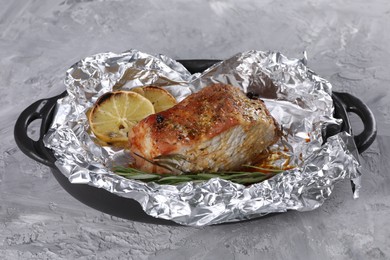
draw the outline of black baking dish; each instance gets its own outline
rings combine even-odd
[[[126,219],[148,223],[165,224],[174,224],[174,222],[166,220],[153,218],[145,213],[137,201],[131,199],[118,196],[105,190],[87,185],[74,184],[70,183],[67,177],[62,174],[54,164],[56,160],[52,151],[44,146],[43,142],[43,138],[50,127],[57,102],[57,100],[67,95],[66,91],[59,95],[45,99],[39,100],[27,107],[20,115],[16,122],[14,132],[15,140],[19,148],[28,156],[38,162],[50,167],[54,176],[60,184],[68,193],[81,202],[95,209],[114,216]],[[348,113],[353,113],[359,116],[364,126],[364,130],[359,134],[353,136],[359,153],[363,152],[374,142],[376,135],[376,124],[374,116],[368,107],[358,98],[348,93],[333,92],[332,96],[335,109],[333,117],[343,119],[342,126],[330,126],[323,131],[324,139],[344,130],[353,135],[353,130],[350,124]],[[192,73],[202,72],[219,60],[178,60]],[[41,118],[41,123],[39,139],[35,141],[30,138],[27,133],[28,127],[33,121]]]

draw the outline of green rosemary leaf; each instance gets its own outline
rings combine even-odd
[[[280,169],[276,169],[264,168],[260,167],[251,165],[245,165],[245,167],[252,168],[263,171],[267,172],[278,173],[279,173],[284,171]]]
[[[237,172],[239,173],[231,174],[224,174],[221,176],[223,179],[230,180],[238,178],[250,177],[265,176],[266,176],[266,174],[259,172]]]
[[[269,171],[270,170],[254,166],[250,166],[254,168],[268,171],[267,175],[263,172],[258,171],[252,172],[242,172],[238,171],[226,172],[205,172],[188,174],[184,174],[178,175],[173,173],[160,175],[161,174],[153,174],[144,172],[140,170],[129,167],[124,167],[118,166],[113,168],[113,171],[119,175],[129,179],[140,180],[146,182],[155,182],[160,184],[164,184],[173,185],[191,181],[198,182],[205,181],[209,180],[213,178],[219,178],[232,181],[233,182],[245,185],[256,183],[263,181],[281,172],[277,170]]]
[[[145,173],[137,169],[129,167],[115,166],[113,169],[114,172],[119,173]]]
[[[193,179],[193,178],[182,176],[167,176],[169,177],[164,177],[158,180],[157,182],[160,184],[176,184],[186,182],[192,181]]]
[[[268,176],[260,176],[262,177],[252,178],[250,177],[246,178],[242,178],[232,179],[230,180],[236,183],[247,185],[251,184],[258,183],[265,180],[269,178]]]
[[[151,174],[143,173],[145,174],[140,174],[128,175],[128,177],[132,178],[130,179],[139,180],[143,180],[147,181],[160,179],[160,176],[159,175]]]
[[[217,178],[221,178],[222,176],[217,174],[211,173],[199,173],[195,175],[194,174],[195,178],[204,179],[209,180],[207,179]]]

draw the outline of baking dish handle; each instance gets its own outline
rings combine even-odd
[[[41,163],[50,167],[54,167],[54,160],[49,155],[44,153],[45,149],[43,142],[43,138],[47,130],[46,127],[51,119],[52,112],[56,106],[57,100],[65,94],[63,93],[59,95],[51,98],[39,100],[32,104],[23,111],[18,118],[15,124],[14,131],[14,135],[17,146],[21,149],[22,152],[31,158]],[[41,119],[42,120],[40,128],[40,132],[39,139],[36,141],[30,138],[27,132],[30,124],[37,119]]]
[[[372,112],[367,105],[363,103],[360,99],[348,93],[333,92],[342,102],[347,112],[356,114],[361,120],[365,129],[359,134],[354,136],[354,139],[359,153],[364,152],[374,141],[376,137],[377,133],[377,128],[375,118]]]

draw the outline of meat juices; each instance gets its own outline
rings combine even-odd
[[[186,158],[181,167],[182,172],[210,172],[239,170],[243,165],[252,164],[266,148],[276,142],[280,136],[280,132],[276,122],[260,99],[249,99],[239,88],[224,84],[214,84],[204,88],[198,92],[191,95],[170,109],[149,116],[141,121],[129,131],[129,137],[130,151],[135,159],[135,167],[145,172],[164,173],[168,171],[163,168],[147,162],[158,156],[175,155]]]

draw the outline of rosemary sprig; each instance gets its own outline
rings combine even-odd
[[[216,172],[206,172],[186,174],[159,174],[147,173],[134,168],[117,166],[112,169],[119,175],[129,179],[138,180],[145,182],[154,182],[160,184],[164,184],[173,185],[191,181],[198,182],[202,181],[206,181],[212,178],[220,178],[225,180],[229,180],[239,184],[248,185],[261,182],[283,171],[281,170],[271,169],[267,169],[259,167],[253,166],[245,166],[247,167],[256,169],[257,171],[250,172],[242,171]]]

